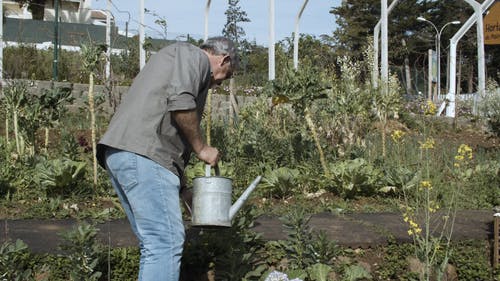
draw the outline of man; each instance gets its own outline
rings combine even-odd
[[[231,77],[237,59],[234,45],[228,38],[216,37],[207,40],[200,48],[187,43],[175,43],[164,48],[150,58],[148,62],[134,80],[129,90],[124,96],[105,133],[98,145],[97,157],[101,166],[107,170],[132,228],[140,243],[141,254],[139,276],[139,281],[178,281],[184,238],[184,229],[179,201],[179,194],[184,170],[192,150],[199,159],[213,166],[217,164],[220,155],[217,148],[207,145],[202,138],[200,122],[208,90],[212,87]]]

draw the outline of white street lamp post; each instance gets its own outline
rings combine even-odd
[[[297,70],[298,66],[298,53],[299,33],[299,22],[303,12],[309,0],[304,0],[304,1],[300,10],[296,18],[295,24],[294,41],[294,46],[293,51],[294,51],[293,55],[294,61],[294,69]]]
[[[140,70],[144,67],[146,59],[146,56],[144,48],[145,37],[144,28],[144,0],[140,0],[139,11],[139,17],[140,21],[139,26],[139,43],[140,57],[139,55],[140,63]]]
[[[436,32],[435,43],[436,47],[437,63],[437,92],[438,98],[440,95],[441,86],[440,69],[440,54],[441,56],[440,47],[440,38],[442,33],[446,26],[450,25],[451,24],[456,25],[460,24],[460,21],[453,21],[446,23],[439,31],[438,29],[435,25],[435,24],[421,16],[416,19],[419,21],[426,22],[432,25]]]
[[[204,31],[204,41],[206,42],[208,38],[208,21],[209,13],[211,2],[211,0],[207,0],[206,6],[205,9],[205,14]]]

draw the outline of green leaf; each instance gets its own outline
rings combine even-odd
[[[364,268],[359,265],[351,265],[345,268],[344,274],[345,280],[350,281],[356,281],[364,278],[367,279],[372,279],[372,277]]]
[[[316,281],[328,281],[328,274],[332,271],[332,267],[328,265],[320,263],[318,263],[311,266],[307,269],[307,271],[311,280]]]

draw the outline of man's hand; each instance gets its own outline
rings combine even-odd
[[[197,158],[212,166],[215,166],[219,160],[220,156],[220,154],[217,148],[210,146],[206,145],[196,154]]]

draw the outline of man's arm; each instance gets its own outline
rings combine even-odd
[[[219,151],[214,147],[207,145],[204,141],[201,134],[201,130],[199,124],[198,116],[196,110],[184,110],[182,111],[172,111],[171,113],[174,120],[175,121],[185,137],[192,147],[196,155],[199,159],[212,166],[216,165],[219,159]]]

